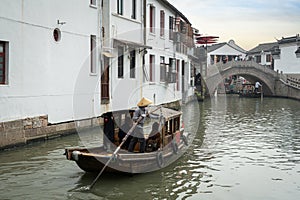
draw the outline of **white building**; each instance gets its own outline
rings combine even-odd
[[[208,66],[211,65],[213,65],[219,62],[223,62],[225,63],[228,61],[237,60],[241,60],[245,59],[246,55],[246,51],[240,47],[232,40],[230,40],[227,44],[227,42],[215,44],[207,47],[207,62]]]
[[[278,46],[277,42],[273,43],[266,43],[260,44],[247,52],[247,56],[249,60],[252,59],[256,62],[260,64],[268,67],[272,69],[274,69],[274,60],[272,56],[272,52],[275,48],[279,47]]]
[[[76,120],[98,117],[105,112],[133,108],[142,96],[152,99],[155,104],[159,104],[179,101],[193,95],[193,71],[194,65],[189,57],[193,52],[193,30],[189,21],[185,16],[166,0],[125,0],[112,1],[108,0],[92,0],[88,1],[74,0],[59,1],[55,0],[25,1],[21,2],[6,0],[1,0],[0,8],[0,122],[5,122],[43,116],[47,116],[47,124],[59,124]]]
[[[121,0],[115,1],[103,0],[103,45],[102,60],[104,64],[101,83],[102,113],[113,110],[122,110],[134,107],[141,97],[146,97],[152,100],[156,104],[160,104],[180,101],[183,95],[186,96],[192,95],[190,61],[187,53],[189,48],[193,47],[193,39],[187,39],[189,34],[192,37],[191,27],[188,19],[166,0],[128,1]]]
[[[166,0],[147,0],[146,11],[146,25],[145,34],[146,44],[153,48],[148,50],[148,53],[145,57],[145,69],[146,75],[144,81],[145,88],[144,93],[154,98],[156,103],[165,103],[182,100],[184,102],[193,95],[193,65],[189,56],[193,54],[192,50],[194,46],[193,34],[193,30],[189,21],[182,13]]]
[[[129,1],[120,0],[116,1],[107,0],[103,0],[103,24],[102,33],[103,37],[102,54],[102,59],[103,65],[101,83],[101,109],[102,113],[115,110],[122,110],[134,107],[141,97],[142,96],[143,72],[142,64],[144,55],[147,49],[152,48],[145,45],[144,36],[144,28],[143,1],[139,1],[135,0]]]
[[[34,117],[44,115],[48,115],[48,119],[50,123],[57,123],[69,121],[79,118],[83,119],[91,117],[95,115],[94,111],[100,112],[100,106],[86,105],[74,116],[73,109],[73,101],[77,101],[78,97],[90,102],[99,102],[99,93],[94,88],[99,78],[100,71],[98,66],[97,52],[93,53],[91,58],[89,57],[92,49],[99,44],[99,14],[100,10],[96,0],[87,1],[77,0],[67,0],[63,1],[57,0],[21,1],[1,0],[0,5],[0,111],[0,122],[21,119],[28,117]],[[89,90],[81,89],[78,85],[87,88],[93,88]]]
[[[289,37],[283,38],[277,41],[278,43],[278,48],[273,51],[272,54],[275,60],[274,65],[274,70],[277,71],[281,71],[286,74],[299,74],[300,72],[300,54],[299,56],[300,48],[300,38],[298,33],[296,36]]]

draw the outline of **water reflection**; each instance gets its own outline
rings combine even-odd
[[[196,137],[186,153],[175,163],[159,171],[151,173],[131,176],[122,174],[103,174],[92,191],[85,191],[80,188],[90,185],[96,176],[95,174],[87,174],[80,170],[74,162],[67,161],[62,154],[65,147],[72,146],[80,146],[84,144],[77,135],[70,136],[22,148],[12,151],[0,152],[1,161],[0,168],[0,199],[293,199],[297,199],[300,195],[300,135],[299,131],[300,123],[300,102],[286,99],[248,99],[230,98],[224,99],[219,98],[196,105],[191,104],[186,107],[190,124],[186,129],[195,130]],[[91,146],[98,144],[99,133],[91,131],[81,136],[85,138],[85,142],[91,139]]]

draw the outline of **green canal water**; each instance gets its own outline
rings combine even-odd
[[[187,120],[184,121],[186,130],[194,131],[196,136],[189,148],[176,162],[161,170],[150,173],[131,176],[122,174],[104,174],[98,181],[92,191],[85,191],[81,189],[91,183],[97,175],[85,173],[73,162],[66,160],[64,154],[64,147],[91,145],[100,144],[101,137],[98,131],[90,131],[79,137],[77,134],[44,142],[36,143],[12,150],[0,152],[0,199],[39,199],[81,199],[85,200],[96,199],[206,199],[212,200],[225,199],[235,200],[248,199],[297,200],[300,194],[300,102],[287,99],[274,99],[270,98],[260,99],[242,99],[232,96],[225,97],[219,97],[199,103],[194,102],[187,105],[182,109]]]

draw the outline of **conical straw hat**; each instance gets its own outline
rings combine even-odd
[[[143,97],[139,102],[137,105],[139,107],[145,107],[153,103],[152,102],[152,101],[148,99]]]

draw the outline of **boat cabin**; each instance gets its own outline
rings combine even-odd
[[[157,150],[162,149],[169,144],[175,139],[176,143],[179,143],[182,132],[181,128],[181,117],[182,112],[166,108],[162,108],[155,110],[158,107],[150,107],[149,110],[152,114],[164,117],[165,121],[158,119],[153,119],[147,118],[144,125],[144,136],[146,140],[146,145],[145,152],[152,152]],[[114,144],[115,148],[121,144],[123,138],[120,138],[120,132],[127,132],[122,134],[127,134],[128,130],[132,127],[133,123],[132,119],[135,108],[130,110],[106,113],[101,116],[104,118],[104,129],[103,140],[104,146],[109,146],[108,142]],[[127,145],[123,145],[121,148],[124,150],[128,150],[128,144],[132,136],[129,136],[128,141],[126,141]],[[134,152],[139,152],[140,144],[139,141],[134,148]],[[157,130],[153,132],[155,125]],[[127,120],[130,119],[130,121]]]

